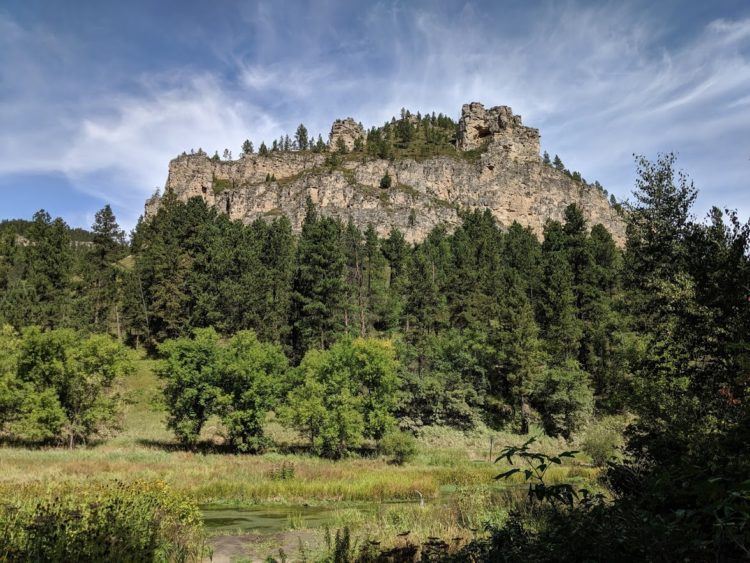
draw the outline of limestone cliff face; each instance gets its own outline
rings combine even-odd
[[[286,215],[298,230],[304,217],[306,197],[310,196],[322,214],[352,220],[363,229],[371,223],[381,235],[386,235],[394,228],[400,229],[409,241],[420,241],[439,223],[451,228],[460,222],[459,211],[463,209],[490,209],[501,225],[509,226],[514,220],[540,234],[546,219],[562,219],[564,208],[571,203],[579,204],[591,226],[601,222],[621,245],[624,240],[624,222],[597,188],[576,181],[541,161],[539,154],[539,132],[524,126],[508,107],[484,109],[479,103],[464,105],[456,145],[462,151],[481,148],[482,154],[459,152],[455,155],[416,160],[411,159],[381,160],[359,153],[347,155],[335,168],[327,164],[325,154],[307,152],[273,153],[268,156],[248,155],[237,161],[213,161],[204,155],[184,155],[171,161],[165,190],[173,190],[182,201],[198,195],[232,218],[244,221]],[[153,214],[158,207],[158,197],[147,202],[146,216]],[[391,187],[386,189],[379,187],[386,172],[392,178]]]

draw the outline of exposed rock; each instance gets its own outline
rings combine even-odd
[[[350,117],[342,120],[338,119],[333,122],[329,138],[329,146],[330,150],[336,150],[340,138],[346,148],[347,152],[351,152],[355,145],[355,141],[359,138],[364,139],[365,133],[363,127],[352,118]]]
[[[509,158],[516,160],[538,160],[540,151],[540,136],[537,129],[524,126],[520,116],[514,114],[509,106],[496,106],[486,110],[482,104],[478,102],[463,105],[457,140],[457,148],[464,151],[489,146],[499,147],[506,152]]]
[[[477,158],[468,159],[460,155],[435,157],[419,161],[411,159],[381,160],[360,154],[347,156],[334,170],[325,164],[325,155],[311,152],[272,153],[268,156],[248,155],[238,161],[214,161],[203,155],[180,156],[170,163],[166,189],[173,190],[182,201],[197,195],[232,218],[249,222],[259,217],[268,219],[286,214],[296,231],[301,228],[307,195],[312,198],[322,214],[352,220],[362,229],[371,223],[382,236],[396,227],[411,241],[420,241],[439,223],[451,228],[460,223],[459,211],[463,209],[490,209],[501,225],[508,227],[514,220],[540,234],[547,219],[561,220],[566,205],[578,203],[591,226],[601,222],[621,245],[626,231],[622,219],[601,192],[543,163],[539,155],[539,135],[537,130],[521,125],[521,119],[505,107],[485,109],[479,104],[464,106],[461,125],[464,134],[458,138],[464,147],[475,147],[478,139],[491,138],[486,150]],[[392,188],[382,190],[379,186],[386,171],[392,179]],[[155,213],[159,200],[147,202],[146,216]],[[332,132],[349,130],[348,126],[337,128],[335,123]],[[483,134],[479,125],[488,129],[489,135]]]

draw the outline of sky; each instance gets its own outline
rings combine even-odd
[[[673,152],[700,191],[696,212],[701,217],[712,205],[737,210],[743,220],[750,216],[750,0],[516,1],[399,1],[241,2],[229,1],[1,0],[0,5],[0,218],[29,218],[40,207],[76,226],[90,226],[96,211],[109,202],[125,229],[135,226],[146,198],[165,183],[169,160],[185,150],[202,148],[211,154],[229,148],[236,156],[244,138],[257,144],[294,131],[300,122],[326,138],[333,119],[350,116],[367,126],[380,125],[404,107],[416,112],[442,112],[458,119],[462,104],[478,100],[487,106],[508,105],[530,126],[540,128],[543,149],[560,156],[568,168],[599,182],[620,199],[628,198],[635,180],[634,153],[653,159],[661,152]]]

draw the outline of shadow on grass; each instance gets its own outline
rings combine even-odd
[[[303,455],[320,457],[314,449],[308,444],[272,444],[263,450],[242,452],[228,444],[220,444],[207,440],[203,440],[191,445],[182,444],[172,440],[164,440],[139,438],[135,442],[144,447],[171,452],[188,452],[204,454],[239,454],[256,455],[266,453],[275,453],[291,455]],[[374,447],[364,446],[351,449],[350,454],[366,458],[377,456],[377,451]]]
[[[106,443],[106,439],[99,438],[89,440],[83,443],[77,441],[71,449],[67,441],[59,440],[46,440],[42,441],[36,440],[31,440],[10,436],[0,436],[0,447],[16,448],[20,448],[32,450],[64,450],[68,451],[83,448],[91,448],[99,446]]]

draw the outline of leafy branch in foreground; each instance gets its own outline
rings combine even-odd
[[[525,482],[529,484],[528,497],[530,501],[547,502],[555,508],[562,506],[573,507],[576,501],[586,504],[604,499],[602,494],[593,495],[586,489],[575,490],[572,485],[565,483],[550,485],[545,482],[545,475],[552,465],[561,465],[564,458],[573,458],[579,452],[575,450],[565,451],[553,456],[531,451],[530,446],[537,441],[536,437],[531,437],[522,446],[508,446],[502,450],[494,463],[506,460],[510,465],[514,465],[514,459],[526,464],[527,468],[515,467],[496,476],[495,480],[507,479],[518,473],[523,473]]]

